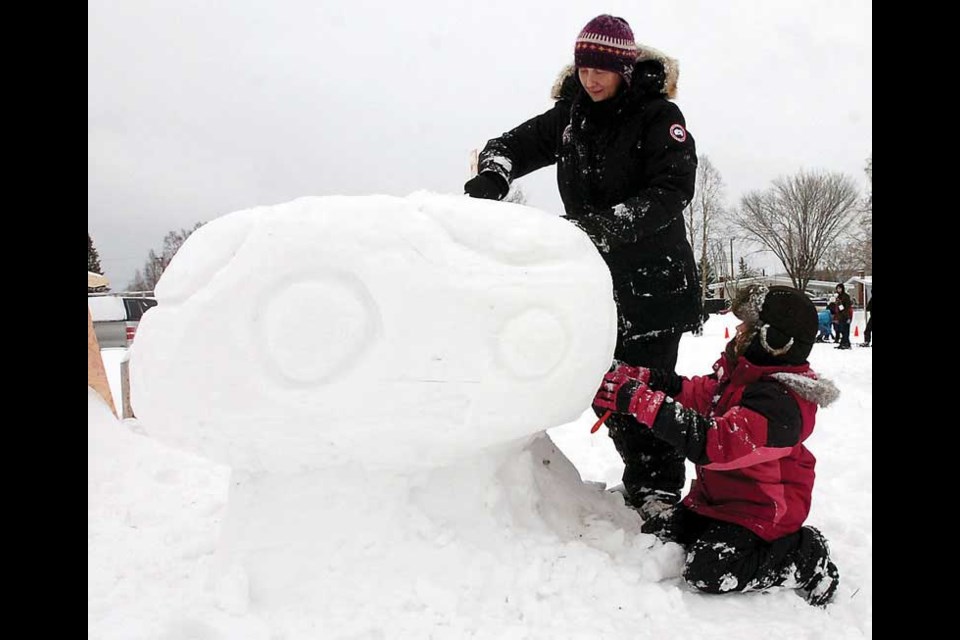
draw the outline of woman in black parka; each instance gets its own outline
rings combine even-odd
[[[693,198],[697,165],[695,144],[679,108],[671,100],[675,96],[678,70],[676,61],[648,47],[636,46],[630,26],[621,18],[603,14],[588,22],[576,40],[573,66],[565,68],[553,86],[554,107],[488,142],[478,157],[478,175],[465,184],[465,192],[472,197],[503,199],[512,181],[555,162],[559,190],[567,218],[589,235],[610,268],[619,317],[615,359],[632,365],[675,370],[681,333],[695,329],[701,324],[701,299],[694,256],[685,232],[683,211]],[[646,517],[678,501],[684,484],[683,456],[643,430],[631,429],[622,416],[612,415],[605,424],[625,464],[623,478],[626,500]]]

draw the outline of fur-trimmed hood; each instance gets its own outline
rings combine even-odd
[[[830,405],[840,397],[840,391],[833,381],[814,372],[808,363],[797,365],[762,365],[754,363],[746,357],[732,357],[728,352],[737,338],[733,338],[728,344],[727,348],[713,365],[713,369],[720,381],[735,380],[737,385],[745,385],[764,377],[775,380],[790,389],[802,398],[823,407]]]
[[[679,65],[678,61],[654,48],[638,43],[638,52],[637,61],[634,68],[633,81],[630,87],[630,92],[647,92],[652,91],[672,100],[676,98],[679,73]],[[580,87],[576,76],[574,64],[568,64],[560,72],[551,89],[551,98],[557,100],[564,98],[572,99]]]
[[[839,398],[840,392],[834,383],[829,379],[821,377],[815,378],[800,373],[781,372],[771,374],[770,377],[780,382],[791,389],[802,397],[823,407],[830,405]]]

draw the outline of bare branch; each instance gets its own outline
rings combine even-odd
[[[857,220],[859,194],[852,180],[841,173],[801,172],[793,177],[780,177],[765,191],[750,192],[742,198],[740,206],[733,216],[737,224],[745,234],[774,253],[783,265],[794,286],[803,290],[827,252],[843,240],[843,233]]]
[[[699,156],[694,197],[684,212],[688,239],[694,251],[699,257],[702,299],[707,297],[707,286],[710,282],[711,263],[716,271],[723,263],[712,260],[711,244],[716,237],[725,209],[723,205],[723,192],[724,184],[719,172],[707,156]]]

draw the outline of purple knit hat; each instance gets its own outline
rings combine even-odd
[[[582,30],[576,40],[575,47],[575,66],[602,69],[615,72],[621,75],[626,83],[630,84],[634,65],[637,59],[638,52],[631,27],[624,19],[607,14],[602,14],[591,20]]]

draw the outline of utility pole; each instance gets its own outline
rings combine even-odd
[[[734,241],[732,237],[730,240],[730,276],[731,280],[734,279],[734,260],[733,243]]]

